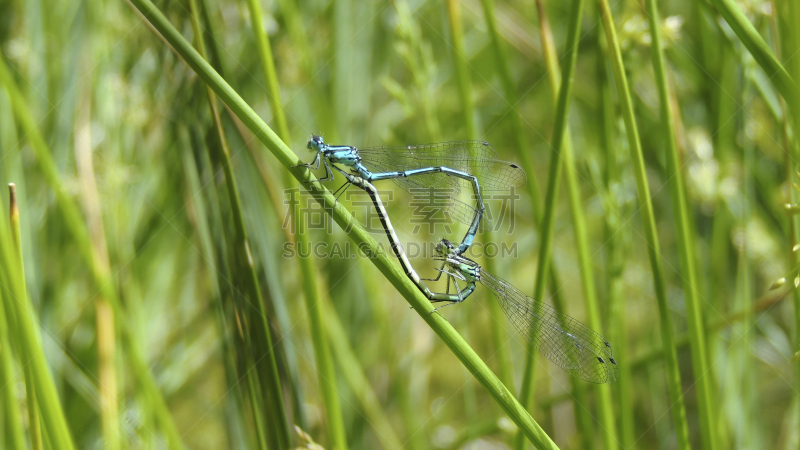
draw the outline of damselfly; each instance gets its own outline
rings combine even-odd
[[[444,273],[448,278],[448,291],[451,280],[457,292],[474,291],[477,281],[492,290],[507,318],[521,334],[532,342],[534,346],[549,360],[565,370],[588,382],[599,383],[613,382],[617,379],[618,371],[617,364],[612,355],[610,344],[601,336],[582,323],[567,315],[557,311],[551,306],[530,297],[506,281],[484,272],[479,264],[455,252],[456,246],[445,239],[435,248],[438,254],[437,259],[444,262],[435,281]],[[445,306],[463,301],[463,296],[458,298]],[[461,288],[458,281],[464,282],[465,287]]]
[[[335,178],[331,166],[344,173],[336,164],[348,167],[363,180],[370,182],[386,179],[391,179],[405,190],[411,193],[432,189],[438,190],[440,195],[446,195],[448,200],[445,210],[452,219],[470,225],[465,237],[457,249],[460,255],[471,245],[485,211],[483,193],[491,191],[505,191],[525,185],[526,177],[524,170],[516,164],[498,160],[494,149],[489,143],[480,141],[457,141],[396,147],[385,146],[364,148],[325,144],[321,136],[312,136],[307,146],[316,152],[314,160],[302,166],[318,169],[321,163],[326,168],[326,176],[316,181],[327,181]],[[468,205],[458,199],[461,189],[461,180],[471,183],[477,206]],[[350,184],[346,183],[335,192],[340,191]]]

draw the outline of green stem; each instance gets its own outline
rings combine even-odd
[[[571,143],[569,127],[567,126],[565,132],[564,142],[562,146],[562,153],[571,213],[573,220],[573,230],[577,251],[588,322],[590,327],[596,330],[602,330],[595,286],[592,269],[585,218],[581,201],[573,150]],[[601,426],[605,431],[603,435],[606,448],[610,449],[618,446],[618,441],[612,405],[610,388],[606,383],[597,387]],[[553,100],[557,101],[560,85],[559,75],[560,70],[549,26],[540,27],[542,34],[550,34],[542,38],[543,51],[547,64],[547,72]],[[547,18],[542,5],[540,12],[541,18]],[[584,404],[577,407],[585,407]]]
[[[598,52],[602,55],[597,59],[598,89],[600,93],[600,144],[606,164],[602,184],[604,188],[607,208],[605,238],[607,253],[606,271],[607,275],[607,290],[609,310],[609,339],[614,343],[614,352],[616,359],[626,362],[619,366],[619,376],[617,386],[617,396],[619,404],[621,444],[623,448],[631,448],[635,445],[634,422],[633,389],[631,365],[628,358],[631,345],[628,339],[627,314],[623,297],[624,282],[623,277],[625,262],[624,251],[629,247],[629,243],[620,232],[623,225],[622,217],[630,215],[626,202],[618,201],[613,192],[620,183],[622,162],[619,154],[615,151],[616,135],[614,128],[615,115],[608,63],[605,57],[607,50],[602,39],[602,27],[597,27]]]
[[[511,109],[510,114],[512,121],[512,128],[517,147],[517,151],[521,156],[525,165],[529,172],[528,189],[537,223],[541,217],[540,190],[535,174],[530,141],[525,138],[522,122],[522,117],[518,107],[515,106],[519,103],[519,96],[512,77],[507,56],[500,41],[500,36],[496,28],[493,0],[482,0],[485,23],[495,57],[498,75],[500,79],[506,106]]]
[[[236,447],[239,443],[233,436],[244,434],[242,415],[245,409],[240,387],[235,361],[235,347],[232,343],[232,333],[226,319],[224,298],[220,286],[220,272],[224,271],[225,279],[231,279],[227,266],[217,269],[214,245],[210,227],[211,220],[204,201],[200,195],[192,196],[192,207],[197,217],[195,223],[203,259],[205,264],[215,310],[219,325],[220,343],[220,357],[225,372],[226,388],[229,393],[225,399],[225,425],[229,448]],[[181,140],[187,144],[183,146],[182,158],[183,166],[189,191],[193,193],[199,193],[203,190],[198,168],[198,164],[195,160],[189,134],[186,128],[179,130]]]
[[[182,447],[179,434],[163,397],[156,384],[152,373],[146,363],[128,322],[119,318],[127,317],[124,313],[109,273],[93,252],[88,230],[82,220],[77,206],[70,196],[62,180],[47,144],[39,131],[23,97],[6,66],[5,61],[0,54],[0,84],[5,86],[22,132],[27,136],[40,168],[49,187],[53,190],[66,227],[75,241],[80,254],[89,268],[93,283],[100,293],[111,305],[116,321],[116,328],[120,330],[135,375],[143,387],[147,399],[153,412],[159,420],[169,443],[170,447]]]
[[[264,411],[265,417],[259,417],[259,408],[254,408],[254,417],[259,424],[264,419],[272,428],[275,433],[271,436],[274,445],[282,449],[292,447],[292,442],[289,430],[289,423],[283,399],[283,392],[278,371],[275,350],[269,328],[268,312],[265,306],[252,258],[238,189],[218,108],[216,96],[210,88],[206,87],[215,130],[219,145],[217,157],[223,168],[235,230],[234,245],[237,271],[250,303],[255,303],[259,318],[243,312],[248,308],[242,308],[243,315],[251,320],[244,321],[249,325],[246,332],[254,344],[255,355],[249,355],[255,359],[255,367],[258,373],[258,380],[261,384],[260,391],[265,396],[264,403],[270,408]],[[189,0],[192,16],[192,22],[197,39],[198,54],[201,58],[205,58],[205,47],[199,22],[199,15],[195,0]]]
[[[400,268],[381,251],[373,237],[352,217],[344,206],[336,202],[332,194],[326,189],[310,184],[310,193],[324,208],[362,251],[369,256],[371,261],[403,296],[420,316],[442,340],[533,443],[541,448],[556,448],[552,441],[474,351],[441,314],[433,313],[434,308],[427,299],[405,275]],[[234,113],[265,145],[283,166],[289,169],[298,181],[305,182],[316,180],[312,172],[306,168],[296,167],[302,162],[253,110],[213,69],[182,36],[150,0],[131,0],[133,4],[196,73],[206,82]]]
[[[450,32],[451,42],[450,46],[453,60],[461,105],[463,113],[463,118],[469,139],[477,139],[478,134],[475,122],[475,111],[472,93],[470,75],[467,66],[467,62],[464,50],[463,41],[463,33],[460,10],[460,4],[455,0],[446,0],[447,15]]]
[[[6,308],[12,308],[11,301],[4,291],[0,290],[0,311],[0,385],[6,386],[6,394],[2,396],[3,410],[3,418],[4,444],[13,449],[22,450],[26,449],[24,430],[20,413],[19,403],[14,395],[10,395],[10,386],[14,386],[16,382],[14,371],[14,357],[9,336],[11,329],[8,317],[6,313]]]
[[[8,395],[8,392],[3,398],[3,418],[4,416],[3,428],[5,435],[5,439],[4,444],[13,449],[23,450],[26,448],[24,430],[17,400],[14,395]],[[16,383],[13,364],[14,360],[11,348],[11,342],[8,336],[9,328],[5,312],[4,307],[0,307],[0,345],[0,383],[8,388]],[[4,293],[0,291],[0,301],[7,302],[11,300],[4,299]]]
[[[343,326],[334,307],[326,299],[321,298],[321,306],[324,314],[327,319],[327,337],[330,342],[330,346],[344,378],[347,382],[363,409],[368,422],[374,429],[377,437],[386,449],[398,449],[406,447],[395,433],[389,420],[382,410],[380,402],[362,369],[357,356],[349,344],[346,331]]]
[[[669,184],[681,263],[681,275],[686,303],[687,316],[692,343],[693,365],[697,381],[698,403],[704,441],[709,447],[716,446],[712,411],[714,403],[712,388],[709,383],[710,376],[707,372],[707,356],[702,309],[698,296],[697,272],[695,266],[696,257],[693,250],[693,236],[690,227],[690,212],[683,179],[683,174],[677,147],[674,121],[667,76],[667,69],[662,44],[658,9],[654,0],[646,0],[645,4],[652,41],[651,52],[660,105],[660,117],[666,144],[667,172],[665,176]],[[672,405],[673,419],[676,429],[679,448],[689,448],[688,425],[686,421],[686,410],[681,397]]]
[[[679,368],[675,348],[663,270],[654,214],[647,179],[642,150],[634,115],[632,102],[611,12],[607,0],[598,0],[619,98],[625,124],[637,187],[639,203],[648,250],[659,312],[662,344],[666,351],[666,360],[668,384],[678,438],[679,447],[685,448],[689,445],[682,396]],[[696,339],[693,354],[698,384],[698,394],[701,409],[707,406],[706,397],[709,377],[706,376],[706,367],[705,344],[702,332],[702,319],[697,310],[688,311],[690,326],[701,325],[694,330]],[[711,424],[707,414],[701,414],[703,433],[707,445],[713,446],[714,441],[709,428]],[[680,226],[688,225],[681,210]],[[662,113],[662,120],[671,120],[671,115]],[[695,295],[695,284],[691,282],[691,295]],[[687,306],[687,310],[698,307],[695,303]],[[661,90],[665,86],[660,86],[659,90],[660,96],[667,94]],[[662,99],[662,110],[669,105]],[[674,132],[668,132],[670,139],[674,138]],[[683,228],[683,237],[688,236],[688,232]],[[692,259],[688,264],[694,264]]]
[[[337,380],[326,333],[326,321],[322,316],[327,316],[329,320],[334,317],[338,320],[335,310],[330,314],[323,314],[322,307],[322,299],[318,293],[316,280],[317,274],[312,259],[300,257],[303,290],[310,321],[310,325],[317,369],[318,381],[323,395],[330,443],[333,448],[343,450],[348,448],[337,387]],[[309,232],[297,217],[297,204],[293,213],[295,235],[298,240],[298,245],[308,248],[309,244]],[[366,390],[368,385],[352,386],[353,392]],[[358,366],[350,369],[358,370]]]
[[[790,161],[794,162],[794,167],[786,167],[796,182],[798,181],[797,172],[797,163],[800,159],[800,96],[796,96],[792,99],[787,101],[790,107],[792,122],[793,140],[787,149],[791,154]],[[787,21],[791,26],[787,27],[789,45],[785,54],[794,54],[800,51],[800,30],[798,26],[800,18],[800,5],[795,1],[787,1],[788,5],[789,17]],[[795,288],[793,293],[795,321],[795,352],[800,348],[800,292]],[[800,59],[793,57],[790,66],[794,80],[800,80]],[[800,236],[800,221],[796,214],[792,223],[792,235],[795,240]],[[797,386],[800,386],[800,358],[797,363],[795,373]],[[794,201],[798,201],[798,193],[792,189],[792,196]],[[795,252],[794,261],[800,261],[800,252]],[[800,400],[795,403],[800,407]],[[800,410],[795,412],[800,416]]]
[[[7,395],[3,395],[5,410],[5,426],[4,431],[8,433],[9,443],[13,448],[25,449],[25,433],[19,411],[19,405],[16,398],[7,391]],[[31,449],[42,449],[42,437],[39,419],[39,408],[36,402],[36,395],[34,389],[33,375],[26,364],[23,368],[25,380],[25,388],[28,394],[28,424],[30,431],[30,437]],[[15,384],[14,377],[14,356],[11,350],[11,341],[9,337],[9,326],[3,306],[0,306],[0,329],[1,349],[3,385],[10,389]],[[10,198],[11,225],[20,261],[22,261],[22,244],[19,232],[19,210],[17,209],[16,186],[11,182],[8,187]],[[24,272],[24,265],[20,263],[20,270]],[[14,304],[8,303],[9,308],[13,308]],[[22,279],[26,278],[22,273]],[[6,301],[13,301],[11,298]],[[16,317],[15,313],[12,318]]]
[[[289,142],[289,134],[288,127],[280,95],[278,79],[274,63],[269,37],[263,27],[263,15],[259,0],[247,0],[247,4],[250,12],[250,23],[254,34],[259,62],[267,84],[266,88],[273,115],[277,125],[277,130],[278,134],[285,142]]]
[[[763,69],[781,94],[789,102],[794,102],[797,89],[795,82],[772,52],[768,45],[733,0],[711,0],[711,2],[723,17],[727,23]],[[789,4],[794,3],[789,0]]]
[[[296,0],[278,0],[279,9],[284,20],[288,35],[298,52],[297,56],[312,93],[313,101],[318,107],[312,108],[318,132],[325,134],[326,140],[335,141],[337,137],[337,130],[334,123],[333,114],[329,114],[331,101],[328,93],[320,84],[318,74],[320,70],[317,66],[317,60],[312,55],[312,51],[308,41],[309,33],[305,30],[304,15],[297,10]],[[277,132],[281,133],[280,127]]]
[[[25,373],[26,387],[28,398],[30,439],[32,448],[43,448],[43,438],[39,424],[40,419],[45,432],[49,434],[49,441],[62,443],[62,448],[70,449],[74,448],[68,427],[51,374],[46,362],[41,337],[35,322],[36,313],[28,297],[24,279],[19,223],[19,212],[17,208],[13,185],[10,185],[11,199],[8,227],[5,221],[0,227],[0,260],[4,269],[0,273],[0,283],[4,289],[4,297],[10,307],[6,311],[11,311],[15,318],[14,335],[20,346],[20,360],[24,363],[22,368]]]
[[[34,378],[32,371],[32,366],[28,364],[24,364],[23,369],[25,381],[26,395],[28,414],[28,423],[30,438],[30,445],[32,450],[42,450],[43,446],[41,430],[41,425],[39,413],[39,406],[36,399],[36,392]],[[21,283],[22,291],[22,298],[27,299],[28,297],[27,290],[24,282],[25,278],[21,238],[19,226],[19,212],[16,199],[16,187],[12,182],[9,186],[10,210],[10,221],[12,236],[14,240],[15,251],[19,264],[19,271],[18,275],[23,282]],[[20,314],[15,315],[19,318]]]
[[[450,26],[452,45],[451,45],[461,100],[461,108],[463,112],[463,119],[467,125],[468,137],[472,139],[478,139],[477,130],[474,122],[475,112],[470,75],[467,66],[467,62],[463,48],[463,37],[459,4],[456,0],[447,0],[448,21]],[[514,391],[513,374],[513,368],[509,351],[509,347],[506,343],[508,339],[508,335],[501,319],[491,321],[491,334],[499,371],[500,378],[507,387]],[[504,314],[499,303],[491,299],[488,304],[491,317],[502,318]],[[488,273],[496,273],[496,266],[493,258],[486,258],[484,264]],[[493,231],[487,227],[484,231],[483,236],[484,242],[493,242]]]
[[[348,448],[337,388],[336,373],[332,362],[325,329],[326,325],[323,319],[317,285],[317,278],[313,261],[309,258],[299,258],[302,277],[301,282],[308,311],[319,384],[324,400],[330,442],[335,449],[344,450]],[[277,125],[278,134],[284,142],[290,142],[288,127],[280,96],[278,80],[268,36],[262,26],[262,13],[259,0],[247,0],[255,40],[262,70],[267,83],[267,91],[270,103]],[[301,247],[309,247],[309,233],[297,219],[297,206],[292,213],[294,235]],[[288,188],[293,189],[298,187],[297,181],[289,177]]]
[[[566,48],[566,54],[564,58],[567,64],[563,73],[556,106],[555,121],[551,143],[552,154],[550,162],[544,214],[540,228],[541,236],[538,265],[536,274],[533,298],[544,299],[545,288],[550,267],[553,242],[556,200],[558,189],[560,183],[562,160],[561,156],[562,146],[567,135],[567,127],[570,101],[578,50],[584,0],[573,0],[570,11]],[[529,339],[529,345],[527,349],[525,367],[520,397],[524,407],[529,408],[532,400],[535,354],[533,344],[536,340],[536,336],[532,335]],[[519,434],[515,442],[515,448],[520,449],[524,446]]]
[[[800,202],[800,193],[794,187],[799,180],[793,167],[793,161],[796,156],[791,137],[789,112],[787,108],[787,102],[782,97],[779,101],[780,111],[778,119],[781,124],[781,134],[784,153],[784,168],[788,185],[793,187],[789,189],[787,202],[793,204]],[[787,256],[790,266],[796,266],[800,261],[800,254],[794,250],[800,235],[800,215],[789,215],[787,232],[789,239]],[[781,58],[781,38],[782,34],[780,29],[777,15],[773,14],[770,21],[770,32],[776,57]],[[800,294],[800,289],[790,289],[794,300],[796,330],[800,330]],[[800,408],[800,394],[795,393],[793,401]],[[795,64],[790,64],[789,68],[797,76],[799,70]],[[800,337],[796,337],[796,348],[800,348]],[[781,5],[777,2],[772,3],[777,10]],[[796,14],[800,14],[800,10],[789,10]],[[794,414],[800,415],[800,411],[795,408]],[[800,378],[800,362],[797,369]],[[756,309],[761,304],[757,302]],[[796,383],[800,386],[800,379]],[[788,36],[792,38],[798,35]]]
[[[241,352],[245,367],[238,372],[244,370],[246,374],[237,376],[237,379],[246,378],[254,429],[256,434],[255,439],[260,449],[265,450],[269,448],[267,441],[269,435],[272,446],[278,446],[278,432],[269,433],[263,416],[267,408],[265,402],[270,404],[270,397],[264,398],[255,371],[249,369],[257,364],[254,358],[255,352],[249,332],[239,332],[243,346]],[[199,38],[202,34],[199,22],[200,10],[195,0],[189,0],[193,30],[197,38],[197,46],[205,57],[204,39]],[[213,93],[206,87],[210,107],[216,131],[221,130],[220,119]],[[247,315],[244,310],[234,297],[234,313],[238,319]],[[229,270],[226,271],[231,290],[237,289],[233,283],[233,278]],[[205,155],[211,166],[211,150],[206,148]],[[224,135],[216,134],[221,145],[225,145]],[[275,422],[271,422],[269,426],[275,427]],[[231,264],[226,264],[226,268],[230,268]],[[234,267],[237,261],[233,261]]]

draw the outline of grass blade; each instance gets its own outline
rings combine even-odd
[[[800,159],[800,138],[798,131],[800,127],[800,95],[786,100],[790,108],[792,120],[793,142],[787,142],[791,158],[791,167],[787,166],[786,170],[791,174],[790,179],[798,183],[797,164]],[[786,31],[788,44],[786,54],[795,54],[800,51],[800,30],[797,25],[800,18],[800,5],[793,1],[787,1],[789,14],[787,22],[791,24]],[[795,333],[795,352],[800,346],[800,291],[793,289]],[[793,241],[789,241],[793,249],[800,234],[800,219],[794,214],[791,225]],[[800,79],[800,60],[794,57],[790,63],[790,69],[794,80]],[[800,386],[800,358],[796,363],[796,386]],[[799,201],[800,195],[796,189],[790,189],[792,198],[795,203]],[[800,252],[794,251],[793,262],[800,262]],[[800,401],[794,401],[798,408],[794,411],[800,418]],[[800,395],[796,396],[800,400]]]
[[[518,154],[523,158],[523,162],[528,170],[529,178],[526,184],[530,195],[535,218],[538,224],[541,218],[540,188],[534,173],[529,141],[525,138],[520,110],[517,106],[519,102],[519,97],[512,78],[506,53],[500,42],[500,37],[497,31],[493,0],[482,0],[482,4],[485,22],[495,58],[497,67],[497,73],[500,79],[506,104],[511,110],[512,127],[517,147]]]
[[[303,290],[310,321],[310,329],[317,368],[318,381],[323,397],[323,405],[326,411],[329,439],[332,447],[343,450],[348,448],[337,388],[336,376],[326,335],[326,325],[321,311],[322,307],[317,285],[317,275],[313,262],[310,258],[299,258],[299,264],[301,269]],[[279,137],[285,142],[290,142],[289,132],[281,100],[278,81],[268,35],[263,28],[261,7],[258,0],[247,0],[253,32],[257,46],[257,52],[262,70],[267,83],[267,93],[276,122]],[[292,210],[292,231],[300,246],[308,246],[310,241],[308,231],[301,222],[297,220],[297,204]],[[298,187],[297,181],[290,177],[284,177],[290,190]]]
[[[556,199],[561,176],[563,160],[561,156],[562,148],[566,135],[573,77],[577,60],[582,15],[584,0],[573,0],[570,11],[565,54],[566,67],[562,75],[561,89],[559,91],[555,115],[555,121],[551,143],[552,154],[548,172],[548,182],[545,200],[545,209],[540,228],[541,235],[538,266],[536,274],[533,298],[543,300],[547,279],[550,269],[554,230]],[[522,384],[520,398],[522,404],[526,409],[530,407],[532,401],[534,365],[536,352],[531,343],[527,350],[524,374]],[[520,449],[524,446],[520,434],[515,441],[515,448]],[[530,342],[534,342],[536,337],[531,335]]]
[[[79,214],[77,206],[69,195],[59,174],[51,153],[43,137],[39,132],[32,116],[1,55],[0,56],[0,84],[5,86],[21,129],[28,139],[49,187],[53,190],[66,227],[75,240],[81,256],[89,267],[93,282],[104,298],[109,301],[116,318],[123,317],[121,305],[109,273],[105,271],[93,252],[89,233]],[[137,342],[132,338],[129,324],[125,321],[119,321],[116,325],[119,329],[135,375],[143,389],[150,408],[161,424],[171,446],[181,447],[180,438],[163,396],[158,389],[152,374],[145,361]]]
[[[745,46],[750,52],[753,57],[765,71],[783,97],[788,101],[794,101],[797,89],[795,82],[772,52],[767,44],[733,0],[711,0],[712,3]]]
[[[600,11],[606,36],[606,40],[625,124],[637,188],[640,208],[650,259],[659,311],[662,343],[667,352],[666,359],[669,390],[680,447],[688,448],[688,430],[685,426],[685,407],[683,403],[678,362],[675,350],[670,314],[667,302],[665,282],[654,214],[644,164],[642,150],[634,115],[632,102],[611,12],[607,0],[599,0]],[[689,318],[696,334],[693,349],[694,367],[697,377],[701,409],[709,407],[705,396],[708,392],[708,383],[705,345],[702,327],[702,318],[697,311],[690,311],[694,316]],[[710,432],[707,410],[702,412],[701,421],[706,421],[702,431],[710,448],[713,448],[714,440]],[[671,115],[662,115],[662,120],[671,120]],[[696,302],[687,306],[687,310],[698,306]],[[662,100],[662,109],[666,101]]]
[[[114,313],[107,300],[99,296],[95,300],[98,366],[98,383],[101,387],[100,392],[101,426],[105,448],[110,450],[119,449],[121,436],[119,418],[118,387],[116,365],[116,337],[114,323]],[[81,183],[81,193],[91,239],[92,249],[102,267],[103,272],[110,273],[108,250],[103,223],[92,158],[91,137],[91,118],[90,113],[91,95],[87,94],[79,107],[74,141],[77,170]]]
[[[11,328],[5,308],[11,308],[11,299],[7,299],[8,294],[4,290],[0,290],[0,326],[0,385],[5,392],[2,397],[3,409],[3,428],[4,445],[13,449],[22,450],[26,448],[24,431],[19,404],[15,395],[12,395],[13,387],[17,382],[14,372],[14,356],[9,337]]]
[[[32,450],[39,450],[43,449],[42,433],[39,412],[39,407],[37,400],[33,369],[31,365],[27,364],[23,364],[23,369],[25,380],[26,395],[28,415],[29,442]],[[28,294],[25,285],[24,265],[20,229],[20,219],[16,196],[16,187],[13,183],[8,185],[9,191],[10,225],[16,253],[19,263],[19,271],[18,275],[23,282],[21,284],[23,288],[22,299],[28,299]],[[20,313],[18,309],[16,316],[19,321]]]
[[[216,156],[223,168],[230,205],[233,215],[236,277],[234,282],[237,288],[241,285],[247,294],[243,300],[248,303],[255,303],[259,317],[252,317],[247,307],[240,309],[247,325],[245,342],[251,342],[254,347],[246,349],[245,358],[250,366],[245,369],[249,375],[251,367],[255,367],[258,374],[258,390],[264,396],[263,411],[257,405],[253,406],[254,417],[261,445],[264,445],[263,433],[259,429],[265,424],[271,428],[270,441],[271,446],[283,449],[292,447],[292,441],[289,431],[289,422],[284,404],[281,383],[277,367],[277,361],[270,331],[267,312],[250,250],[238,188],[233,173],[227,141],[224,133],[216,97],[211,89],[206,85],[208,101],[214,123],[215,135],[219,145]],[[196,1],[189,0],[193,27],[200,56],[204,58],[205,48]],[[251,380],[251,396],[256,392]]]
[[[235,346],[232,338],[233,334],[226,320],[225,302],[220,286],[220,272],[225,273],[225,279],[231,280],[229,272],[225,269],[217,269],[215,251],[210,227],[211,221],[209,214],[202,198],[192,198],[192,206],[197,216],[196,226],[207,274],[211,288],[221,337],[220,352],[225,374],[227,392],[231,392],[225,401],[225,418],[228,445],[233,448],[246,446],[244,442],[236,442],[232,436],[244,434],[243,415],[240,411],[245,411],[243,396],[238,383],[239,377],[236,371],[235,356]],[[202,187],[197,162],[192,154],[191,145],[185,145],[183,152],[183,165],[189,190],[193,193],[202,192]],[[188,131],[184,128],[181,132],[183,142],[191,143]],[[203,152],[204,156],[209,152]]]
[[[590,254],[584,209],[580,196],[580,190],[570,134],[569,126],[566,125],[564,141],[561,149],[571,214],[573,219],[573,231],[577,252],[588,324],[593,330],[603,330],[601,323],[594,278],[592,273],[593,265],[590,258]],[[610,449],[619,446],[611,398],[611,387],[607,384],[596,386],[601,427],[605,431],[603,435],[605,447]],[[551,88],[553,99],[557,102],[560,89],[560,83],[558,77],[560,70],[549,26],[541,26],[543,52],[547,65],[548,80]],[[539,9],[541,18],[548,24],[543,6]],[[578,404],[576,409],[586,409],[588,404]],[[572,377],[573,384],[581,382]],[[585,439],[591,434],[582,433]],[[553,289],[560,289],[560,286],[553,286]],[[582,386],[575,389],[582,392]],[[587,425],[581,421],[581,425]]]
[[[478,133],[475,121],[475,110],[469,70],[463,43],[463,33],[459,3],[453,0],[447,0],[446,4],[447,16],[451,41],[450,48],[453,61],[454,67],[465,127],[469,139],[478,139]]]
[[[36,422],[40,421],[50,442],[59,444],[61,448],[70,449],[74,448],[72,440],[53,380],[45,359],[43,345],[38,327],[35,321],[37,316],[27,295],[22,266],[19,223],[19,217],[13,185],[10,185],[11,199],[9,221],[0,224],[0,256],[4,270],[0,271],[0,280],[4,289],[4,299],[10,307],[5,311],[13,311],[15,319],[15,334],[20,344],[20,357],[25,375],[28,398],[28,408],[33,410],[30,416],[31,447],[42,446],[43,436],[35,434],[40,432]]]
[[[389,420],[381,408],[380,402],[370,384],[360,365],[359,361],[348,341],[346,332],[334,307],[325,298],[321,298],[321,305],[327,321],[326,332],[331,345],[332,352],[345,379],[361,405],[369,422],[374,429],[376,434],[386,449],[399,449],[405,447],[404,443],[398,438]]]
[[[629,322],[623,292],[624,285],[625,255],[630,248],[630,240],[621,232],[624,224],[623,217],[627,217],[630,213],[629,203],[618,199],[614,194],[614,189],[621,184],[623,159],[615,149],[618,140],[614,127],[615,116],[611,85],[611,75],[606,56],[606,47],[602,45],[603,31],[601,27],[597,27],[597,39],[600,56],[597,61],[597,75],[600,104],[599,112],[602,118],[600,126],[600,146],[606,164],[602,182],[595,183],[603,186],[605,193],[606,225],[605,236],[607,261],[606,266],[609,319],[608,324],[610,342],[614,342],[614,352],[617,359],[625,362],[619,366],[619,375],[617,387],[620,422],[621,443],[623,448],[632,448],[635,443],[634,433],[635,427],[634,419],[632,363],[631,359],[629,335],[627,327]]]
[[[465,54],[463,48],[463,35],[459,3],[454,0],[447,0],[447,14],[452,43],[451,48],[459,89],[461,108],[469,139],[479,139],[475,123],[475,109],[472,97],[472,87]],[[498,362],[499,377],[508,388],[514,391],[513,374],[513,368],[509,351],[509,347],[506,343],[508,339],[508,334],[501,320],[491,322],[493,346],[496,352],[495,356]],[[490,298],[488,305],[492,317],[503,318],[504,314],[499,303]],[[488,273],[497,273],[494,258],[485,258],[484,263]],[[485,228],[482,238],[484,242],[494,242],[493,233],[489,226]]]

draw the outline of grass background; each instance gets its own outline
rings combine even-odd
[[[800,444],[797,350],[798,317],[796,227],[799,161],[795,136],[800,108],[793,80],[800,78],[800,31],[788,26],[800,11],[792,2],[536,2],[273,2],[159,1],[156,5],[178,32],[170,34],[147,1],[121,2],[10,1],[0,4],[0,182],[16,184],[18,212],[3,206],[0,232],[2,440],[7,448],[284,448],[317,444],[330,448],[524,448],[523,434],[540,445],[567,448],[795,448]],[[525,166],[529,182],[514,205],[514,230],[500,229],[480,239],[517,245],[516,257],[480,260],[487,269],[597,329],[611,342],[621,373],[617,384],[599,387],[576,381],[528,349],[482,288],[465,303],[441,311],[463,340],[437,315],[431,316],[384,259],[372,266],[366,258],[286,258],[285,244],[376,242],[358,226],[342,231],[348,213],[340,207],[329,217],[313,199],[334,205],[318,190],[294,208],[287,193],[310,175],[281,168],[310,158],[304,143],[313,132],[331,142],[362,146],[476,138],[491,142],[502,158]],[[394,190],[387,207],[404,240],[436,241],[441,234],[413,235],[407,194]],[[311,208],[331,225],[329,234],[306,223]],[[230,93],[238,94],[274,132],[267,132]],[[222,77],[197,77],[200,56]],[[342,203],[362,222],[366,209],[353,198]],[[533,421],[503,395],[505,387],[527,407]],[[197,48],[197,57],[182,51],[180,34]]]

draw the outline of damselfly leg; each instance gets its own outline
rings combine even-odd
[[[327,159],[321,159],[323,165],[326,171],[326,177],[317,179],[304,182],[305,184],[309,184],[319,182],[325,182],[334,179],[333,173],[328,163]],[[319,168],[319,162],[318,160],[316,167],[313,167],[315,170]],[[318,156],[319,158],[319,153]],[[310,167],[312,166],[307,166]]]
[[[310,163],[300,164],[293,167],[306,167],[315,169],[315,170],[319,168],[321,157],[321,155],[318,151],[315,156],[314,161],[313,159]]]
[[[440,300],[432,300],[431,303],[438,302],[449,302],[445,304],[437,307],[433,310],[427,314],[432,314],[437,311],[447,306],[463,302],[465,298],[462,296],[462,292],[458,283],[456,274],[443,270],[439,272],[448,274],[447,293],[449,295],[449,288],[450,280],[452,280],[454,286],[455,286],[457,294],[457,300],[444,299]]]
[[[443,270],[447,262],[443,260],[442,264],[439,268],[435,269],[437,272],[437,276],[434,278],[421,278],[421,280],[428,281],[437,281],[441,278],[441,274],[445,272]]]

